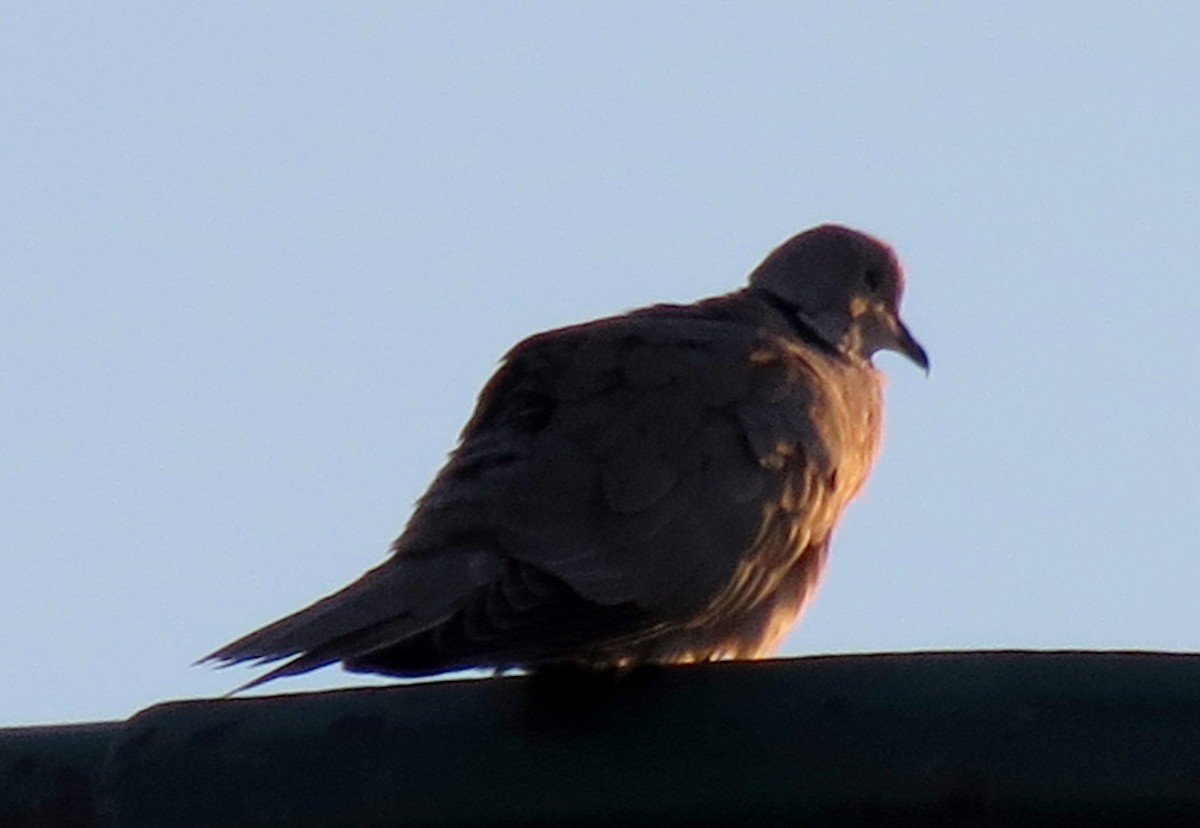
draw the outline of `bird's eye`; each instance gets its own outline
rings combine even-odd
[[[872,268],[865,271],[863,279],[868,290],[873,293],[878,293],[882,284],[882,274],[877,270]]]

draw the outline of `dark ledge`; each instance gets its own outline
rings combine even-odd
[[[966,652],[843,656],[646,669],[612,680],[583,680],[574,675],[449,682],[262,698],[174,702],[153,706],[124,723],[0,730],[0,826],[251,827],[530,825],[1200,825],[1200,655],[1099,652]]]

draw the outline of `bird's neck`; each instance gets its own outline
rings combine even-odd
[[[832,356],[846,356],[846,351],[843,346],[844,332],[838,332],[835,325],[826,324],[824,319],[808,316],[794,306],[770,292],[762,290],[753,291],[761,301],[776,313],[792,335],[807,345],[814,347],[827,353]]]

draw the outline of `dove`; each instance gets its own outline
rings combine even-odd
[[[641,665],[761,658],[772,654],[814,594],[839,517],[864,484],[880,449],[883,382],[871,359],[879,350],[897,351],[928,372],[929,357],[898,316],[905,274],[891,247],[870,235],[829,223],[803,232],[774,249],[751,273],[746,288],[691,304],[662,304],[530,336],[511,349],[483,389],[457,446],[420,500],[384,562],[339,591],[216,650],[201,661],[283,663],[240,689],[340,662],[349,671],[416,677],[472,668],[546,670],[565,665],[617,671]]]

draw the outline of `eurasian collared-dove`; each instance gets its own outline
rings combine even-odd
[[[421,500],[385,562],[345,588],[218,650],[206,658],[226,663],[291,659],[247,686],[341,661],[346,669],[410,676],[467,668],[530,668],[567,662],[602,667],[766,656],[773,651],[814,591],[838,516],[865,481],[879,447],[882,411],[881,377],[869,360],[878,349],[896,350],[927,370],[927,354],[898,318],[904,273],[886,244],[843,226],[823,225],[786,241],[752,272],[747,288],[689,305],[660,305],[532,336],[514,347],[484,389],[458,446]]]

